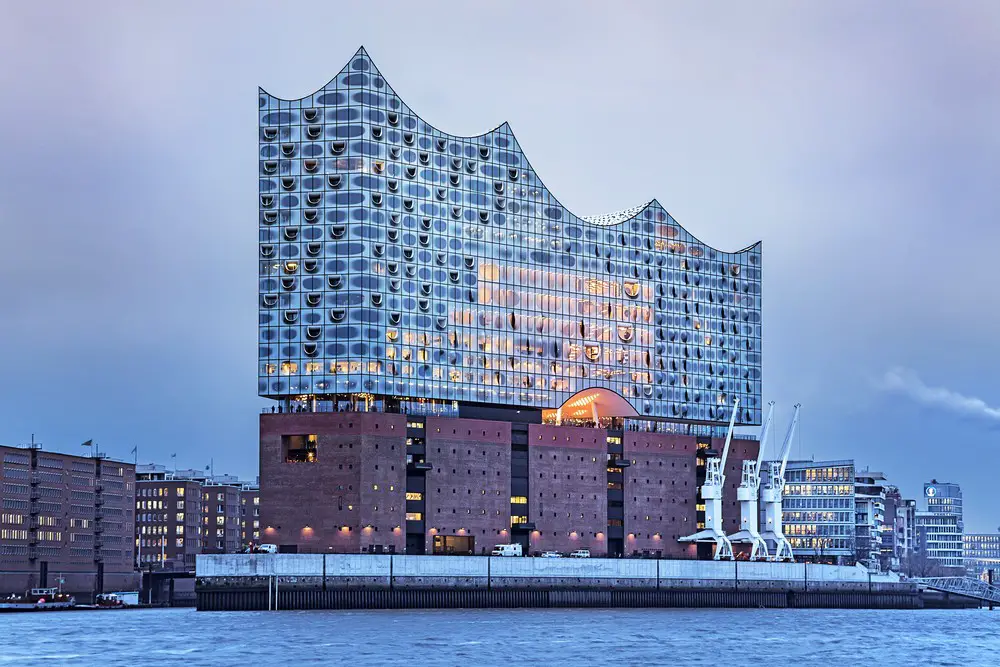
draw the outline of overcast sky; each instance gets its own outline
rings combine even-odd
[[[853,459],[882,472],[915,498],[931,478],[963,484],[967,530],[994,531],[1000,522],[995,480],[1000,461],[997,265],[1000,229],[1000,2],[498,3],[131,3],[10,3],[0,23],[0,252],[0,360],[0,443],[26,442],[33,432],[50,449],[77,452],[87,438],[123,459],[137,445],[140,462],[176,463],[253,477],[257,462],[256,329],[257,203],[257,87],[294,99],[325,85],[363,44],[395,90],[430,123],[455,134],[477,134],[508,120],[534,167],[560,201],[582,216],[619,210],[656,198],[694,235],[725,250],[763,240],[764,399],[778,401],[778,431],[783,433],[794,402],[803,402],[802,428],[792,456]]]

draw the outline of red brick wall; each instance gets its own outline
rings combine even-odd
[[[426,553],[433,553],[433,534],[474,536],[476,553],[490,552],[494,544],[509,542],[510,518],[510,463],[511,441],[510,424],[505,422],[453,418],[427,417],[425,429],[426,461],[434,466],[426,475],[425,509],[425,525],[427,529]]]
[[[95,492],[97,459],[41,450],[37,451],[37,469],[30,469],[31,450],[0,446],[0,498],[16,501],[16,505],[4,508],[4,514],[20,517],[19,521],[2,523],[5,529],[30,532],[30,483],[33,473],[38,481],[39,498],[35,505],[40,523],[38,529],[37,560],[29,559],[29,539],[0,539],[0,545],[5,552],[0,558],[0,593],[24,592],[23,581],[30,581],[30,587],[37,586],[40,563],[48,563],[49,585],[55,585],[59,574],[81,573],[81,577],[74,577],[71,592],[82,592],[93,583],[93,576],[82,576],[95,570]],[[103,492],[102,550],[105,573],[105,591],[115,580],[111,574],[124,573],[127,579],[134,568],[135,552],[134,533],[135,473],[133,464],[105,459],[101,464]]]
[[[677,538],[697,532],[696,507],[700,499],[696,478],[696,437],[690,436],[635,432],[625,432],[624,448],[626,457],[635,463],[626,470],[626,490],[625,517],[626,551],[661,551],[664,557],[695,558],[697,548],[692,544],[678,543]],[[739,530],[740,510],[736,495],[744,459],[757,457],[757,441],[734,439],[731,444],[725,472],[726,482],[723,491],[723,522],[725,533],[731,534]],[[711,447],[721,453],[725,442],[723,438],[714,438]]]
[[[732,440],[725,470],[725,485],[723,491],[723,516],[724,530],[728,536],[740,530],[740,509],[737,497],[737,489],[741,481],[742,463],[743,459],[757,459],[759,444],[757,440],[739,440]],[[713,447],[721,453],[725,443],[723,438],[713,439]],[[743,548],[739,545],[733,545],[734,551],[738,551]]]
[[[678,538],[696,532],[695,507],[697,502],[696,467],[696,439],[692,436],[637,432],[626,432],[623,443],[625,457],[632,463],[625,471],[625,518],[626,552],[641,551],[661,551],[664,557],[695,558],[695,546],[677,542]]]
[[[260,415],[260,499],[261,542],[297,545],[300,552],[356,553],[370,544],[394,545],[400,553],[405,545],[405,416],[374,413],[294,413]],[[306,435],[317,434],[317,461],[313,463],[284,463],[281,435]]]
[[[529,461],[529,519],[537,529],[529,537],[532,552],[553,550],[566,553],[583,548],[590,549],[593,555],[604,555],[607,551],[607,432],[602,429],[531,424],[528,435]]]
[[[398,436],[368,435],[362,440],[363,454],[361,463],[360,522],[360,547],[365,550],[371,545],[394,546],[396,551],[402,553],[405,546],[405,513],[406,467],[405,416],[401,416],[398,423],[389,423],[394,427],[391,431],[398,432]],[[379,425],[379,433],[387,427],[384,423]]]
[[[296,413],[261,415],[261,542],[298,545],[299,551],[355,553],[372,545],[394,546],[401,553],[405,544],[405,416],[371,413]],[[434,534],[474,536],[477,554],[510,539],[510,424],[496,421],[428,417],[425,430],[426,459],[434,468],[426,473],[425,505],[426,549],[431,554]],[[530,536],[531,551],[590,549],[595,555],[607,553],[607,435],[605,430],[565,426],[529,425],[529,519],[537,528]],[[695,547],[678,543],[678,538],[696,531],[696,439],[691,436],[626,432],[623,444],[626,458],[635,462],[625,470],[625,517],[626,553],[648,550],[672,557],[695,557]],[[756,456],[756,441],[733,440],[730,451],[723,505],[726,532],[738,530],[739,508],[736,499],[742,459]],[[318,435],[316,463],[284,463],[281,435]],[[712,445],[721,450],[722,439]]]

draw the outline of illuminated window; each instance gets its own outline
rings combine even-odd
[[[419,501],[423,499],[423,494],[420,492],[407,492],[405,495],[405,499],[409,501]]]
[[[418,512],[406,512],[406,521],[422,521],[422,513]]]

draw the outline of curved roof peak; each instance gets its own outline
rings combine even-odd
[[[655,198],[643,204],[615,212],[589,216],[577,216],[547,188],[531,165],[507,121],[503,122],[491,130],[474,135],[456,135],[439,129],[426,121],[408,106],[389,84],[362,44],[337,74],[320,89],[302,97],[294,99],[281,98],[268,93],[264,88],[259,88],[261,94],[278,101],[282,108],[287,108],[293,103],[323,106],[331,103],[323,100],[333,94],[333,99],[348,90],[373,86],[376,93],[388,94],[395,109],[413,115],[428,131],[457,139],[472,140],[484,146],[490,146],[498,134],[503,137],[499,145],[505,147],[508,154],[519,154],[524,166],[534,173],[531,177],[536,185],[555,203],[569,215],[583,222],[599,226],[610,227],[642,218],[644,224],[654,221],[677,226],[681,231],[681,237],[721,252],[732,253],[742,253],[760,246],[759,240],[737,251],[723,251],[703,242],[678,223]]]
[[[580,216],[580,219],[596,225],[606,226],[617,225],[634,217],[648,207],[654,204],[655,200],[651,200],[643,204],[611,213],[592,216]]]

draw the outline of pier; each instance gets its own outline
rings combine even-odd
[[[861,567],[766,562],[633,559],[567,559],[397,555],[248,554],[198,556],[196,589],[198,609],[209,611],[333,609],[572,607],[662,607],[879,608],[912,609],[925,607],[919,587],[893,573],[872,573]]]

